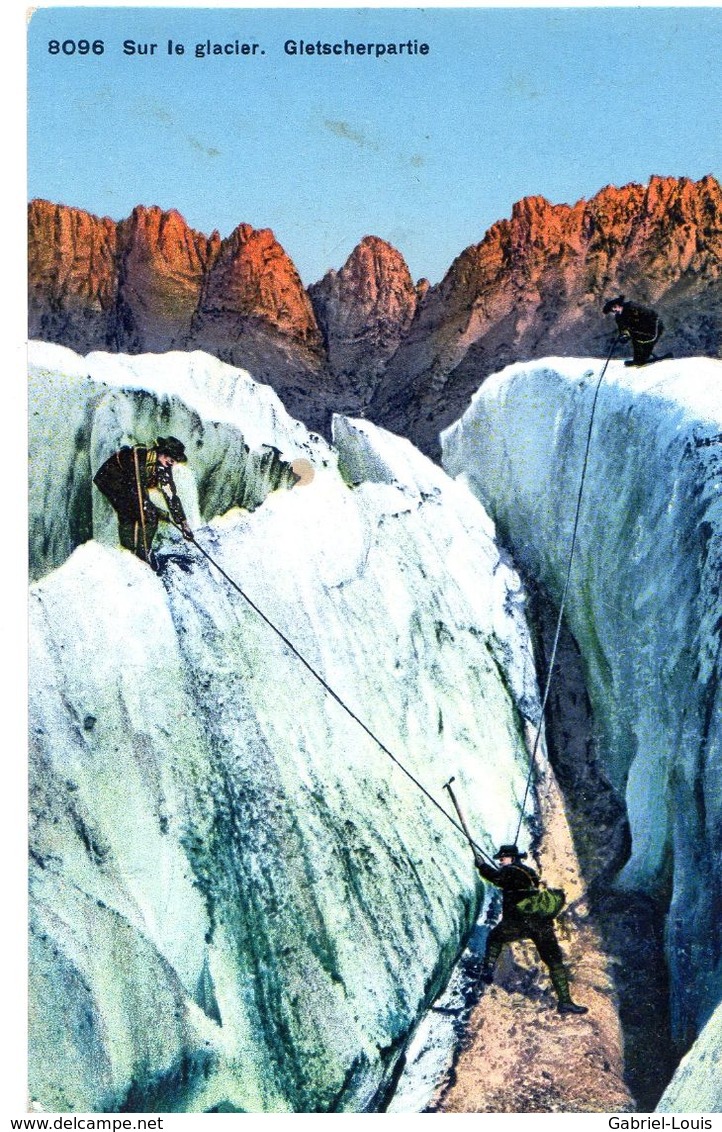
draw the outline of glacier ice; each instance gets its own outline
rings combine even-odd
[[[109,455],[126,443],[152,444],[158,435],[183,435],[194,474],[184,465],[176,466],[174,477],[192,527],[235,506],[250,510],[259,505],[271,489],[295,482],[289,464],[308,455],[310,439],[304,427],[290,418],[270,387],[258,385],[247,373],[200,352],[129,356],[96,352],[82,358],[65,347],[34,341],[29,346],[29,451],[31,470],[29,497],[30,567],[34,580],[63,563],[76,547],[92,537],[109,545],[117,545],[116,517],[108,501],[92,486],[92,475]]]
[[[443,805],[442,783],[454,773],[474,832],[489,850],[515,830],[528,764],[525,730],[538,719],[538,698],[520,580],[495,547],[490,519],[465,486],[454,483],[405,443],[363,422],[336,420],[336,451],[287,417],[275,395],[235,369],[201,354],[84,358],[45,344],[32,347],[32,535],[37,575],[30,594],[31,911],[30,1069],[33,1100],[50,1111],[352,1111],[374,1106],[420,1013],[442,986],[477,912],[481,889],[464,839],[307,672],[277,636],[194,549],[189,572],[171,564],[161,578],[115,544],[113,520],[92,496],[90,473],[115,445],[171,432],[185,441],[200,503],[193,520],[199,542],[287,636],[328,683]],[[270,450],[281,467],[302,454],[317,473],[304,488],[260,466]],[[533,812],[521,838],[529,845]]]
[[[673,1077],[658,1104],[656,1111],[676,1113],[685,1112],[717,1113],[722,1111],[722,1076],[720,1072],[720,1050],[722,1046],[722,1003],[715,1011],[690,1050],[682,1059]]]
[[[684,1047],[700,1031],[722,996],[722,956],[719,945],[722,835],[722,715],[720,711],[722,528],[722,362],[702,358],[666,361],[640,370],[612,362],[600,390],[565,618],[581,652],[592,709],[598,754],[614,787],[625,800],[632,834],[631,854],[618,879],[619,887],[649,892],[666,904],[666,950],[670,976],[673,1033]],[[473,490],[497,524],[499,536],[526,577],[537,579],[557,605],[563,588],[591,405],[602,363],[591,359],[554,358],[511,366],[483,383],[463,418],[442,435],[444,468]]]

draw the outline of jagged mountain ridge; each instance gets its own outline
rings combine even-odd
[[[220,359],[247,369],[282,393],[289,408],[318,428],[328,419],[325,398],[316,396],[325,379],[323,342],[310,301],[294,266],[269,229],[256,230],[242,223],[223,241],[215,230],[209,238],[190,228],[178,212],[138,206],[127,220],[118,222],[38,199],[29,205],[29,337],[61,344],[83,354],[96,350],[135,354],[147,352],[204,349]]]
[[[555,205],[538,196],[524,198],[476,244],[461,252],[439,285],[414,284],[401,254],[379,237],[365,236],[341,268],[305,290],[293,263],[270,231],[241,223],[227,239],[194,232],[177,212],[138,206],[129,219],[118,222],[38,199],[29,205],[29,336],[63,344],[83,354],[96,348],[131,353],[199,348],[250,371],[279,391],[292,413],[326,434],[331,411],[361,413],[414,441],[425,453],[438,457],[438,433],[460,415],[481,380],[507,363],[551,354],[596,354],[612,323],[601,316],[601,300],[619,291],[656,305],[666,324],[665,344],[678,355],[719,354],[722,337],[722,196],[718,182],[711,175],[700,179],[652,177],[648,185],[607,186],[589,201]]]
[[[438,456],[438,432],[460,416],[484,377],[510,363],[551,355],[599,355],[614,329],[613,320],[601,317],[602,298],[622,292],[642,302],[654,304],[666,326],[664,345],[680,356],[719,355],[722,344],[722,194],[717,181],[710,175],[695,183],[687,179],[652,177],[648,186],[606,187],[588,202],[554,206],[541,197],[527,197],[513,207],[511,219],[495,223],[478,245],[465,249],[440,284],[429,291],[408,336],[388,366],[368,416],[405,435],[427,453]]]
[[[386,365],[410,330],[425,280],[415,286],[402,255],[389,244],[376,237],[365,237],[353,251],[340,271],[331,271],[318,283],[308,289],[319,324],[324,334],[330,371],[345,393],[346,408],[350,410],[355,399],[355,408],[363,408],[373,394]]]

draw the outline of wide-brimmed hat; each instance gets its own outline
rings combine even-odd
[[[505,844],[500,846],[499,850],[494,855],[494,859],[500,859],[504,857],[511,857],[515,859],[522,859],[527,857],[526,852],[520,853],[516,844]]]
[[[603,314],[609,314],[615,306],[623,306],[625,301],[625,296],[622,294],[606,302],[603,308]]]
[[[179,439],[173,436],[167,437],[158,437],[155,443],[155,447],[159,454],[170,456],[177,463],[187,462],[187,458],[184,445]]]

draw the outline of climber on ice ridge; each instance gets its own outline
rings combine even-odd
[[[632,340],[633,358],[624,363],[628,366],[641,366],[664,359],[653,354],[653,348],[663,333],[664,325],[658,315],[654,310],[626,300],[624,295],[620,295],[604,304],[603,314],[614,314],[620,338]],[[664,358],[672,357],[668,353]]]
[[[172,470],[175,463],[185,463],[187,459],[183,443],[175,437],[158,437],[153,447],[125,446],[108,458],[97,471],[93,482],[109,501],[117,513],[119,538],[122,547],[131,551],[154,569],[159,569],[152,547],[160,521],[169,521],[180,529],[187,541],[193,537],[174,483]],[[157,489],[168,510],[153,502],[149,493]]]

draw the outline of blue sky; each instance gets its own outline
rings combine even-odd
[[[722,56],[722,10],[713,8],[516,9],[311,9],[49,8],[35,12],[29,28],[29,197],[43,197],[121,220],[137,203],[178,209],[192,227],[226,236],[240,222],[273,229],[308,285],[342,263],[362,236],[373,233],[391,241],[405,256],[413,275],[439,280],[461,249],[481,239],[491,222],[509,215],[513,201],[531,193],[570,204],[610,183],[646,182],[651,174],[697,177],[722,173],[719,61]],[[429,55],[393,58],[288,56],[283,43],[289,38],[313,41],[428,42]],[[212,42],[255,41],[264,55],[195,58],[194,45],[210,38]],[[49,54],[48,42],[103,39],[103,56]],[[124,55],[125,39],[159,45],[154,56]],[[168,38],[187,46],[184,56],[167,55]]]

